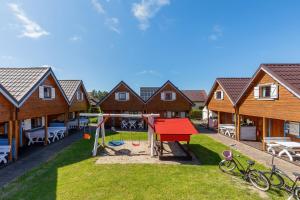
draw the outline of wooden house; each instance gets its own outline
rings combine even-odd
[[[212,117],[207,116],[208,120],[208,126],[219,130],[219,126],[222,124],[233,125],[231,126],[236,127],[236,113],[238,113],[238,109],[235,105],[238,98],[247,84],[248,84],[251,78],[217,78],[212,87],[208,96],[206,104],[209,110],[213,112]]]
[[[69,103],[68,112],[68,120],[69,120],[71,124],[73,121],[77,121],[78,126],[77,127],[79,126],[79,116],[80,112],[87,112],[89,105],[88,93],[87,92],[82,81],[80,80],[59,80],[59,82],[68,99]],[[71,127],[75,127],[77,126],[73,126]]]
[[[114,87],[99,103],[100,109],[105,113],[116,113],[114,114],[123,113],[128,113],[133,114],[144,113],[145,111],[145,103],[141,97],[123,81],[122,81]],[[114,126],[119,124],[119,120],[117,119],[111,119],[111,121],[107,123],[110,124]]]
[[[264,137],[279,137],[288,136],[297,141],[300,136],[300,111],[300,64],[261,64],[260,66],[238,99],[236,105],[239,109],[238,118],[240,118],[239,130],[238,134],[240,140],[248,140],[251,135],[253,141],[264,142]],[[265,148],[264,143],[261,147]]]
[[[187,117],[194,104],[189,98],[170,81],[167,81],[167,82],[154,92],[152,96],[146,101],[146,112],[149,113],[159,113],[162,117],[166,118],[183,117]]]
[[[47,144],[47,128],[50,122],[59,120],[65,123],[67,118],[68,104],[68,100],[53,72],[49,67],[38,67],[36,68],[0,68],[0,80],[1,88],[0,92],[5,96],[7,100],[0,100],[6,105],[7,105],[3,116],[5,116],[7,121],[9,117],[8,126],[7,137],[14,150],[14,158],[17,159],[19,150],[26,142],[25,132],[34,129],[45,129],[45,144]],[[12,157],[10,154],[10,160]]]

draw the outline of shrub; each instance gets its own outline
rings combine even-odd
[[[190,111],[190,115],[189,113],[191,119],[202,119],[202,111],[199,109],[194,109]]]

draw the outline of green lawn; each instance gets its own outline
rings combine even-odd
[[[73,144],[65,150],[59,153],[56,157],[52,159],[8,185],[5,189],[0,190],[0,199],[61,199],[65,200],[70,199],[98,199],[102,200],[107,199],[124,199],[122,200],[134,199],[138,200],[145,199],[175,200],[182,199],[186,200],[193,199],[197,200],[202,199],[247,199],[251,200],[260,199],[284,199],[283,193],[274,190],[267,193],[260,194],[254,190],[238,176],[234,176],[222,173],[218,168],[218,164],[221,159],[220,154],[226,147],[204,135],[196,135],[192,137],[191,148],[202,164],[197,166],[187,165],[169,165],[139,164],[121,165],[117,164],[113,165],[95,165],[96,158],[91,158],[92,141],[81,140]],[[143,139],[147,137],[145,133],[121,133],[124,139],[136,138]],[[119,135],[108,136],[107,140],[113,139],[118,139]]]

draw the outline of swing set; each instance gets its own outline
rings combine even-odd
[[[94,147],[93,145],[92,155],[95,156],[97,155],[97,151],[100,146],[101,146],[105,148],[106,144],[105,143],[105,123],[108,119],[113,117],[122,118],[141,118],[145,120],[148,125],[148,143],[150,147],[150,152],[151,156],[154,156],[155,152],[154,122],[155,117],[156,118],[161,116],[158,114],[105,114],[99,113],[101,114],[89,113],[80,113],[80,116],[91,117],[98,117],[98,122],[96,131],[95,136]],[[109,146],[119,146],[124,144],[124,141],[120,134],[120,140],[114,140],[114,138],[110,141],[108,143]],[[133,138],[133,133],[130,133],[131,141],[133,146],[140,146],[141,139],[139,137],[138,141],[134,141]],[[98,140],[99,138],[100,132],[101,130],[101,136],[102,140],[100,145],[99,146]]]

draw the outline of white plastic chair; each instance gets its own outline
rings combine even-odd
[[[126,120],[122,120],[121,123],[121,128],[123,129],[127,129],[128,127],[128,122]]]
[[[142,119],[140,122],[139,120],[138,127],[140,129],[144,129],[144,121]]]
[[[0,146],[0,164],[2,161],[5,165],[7,162],[6,156],[8,156],[9,151],[10,153],[11,147],[12,146],[6,145],[4,146]]]

